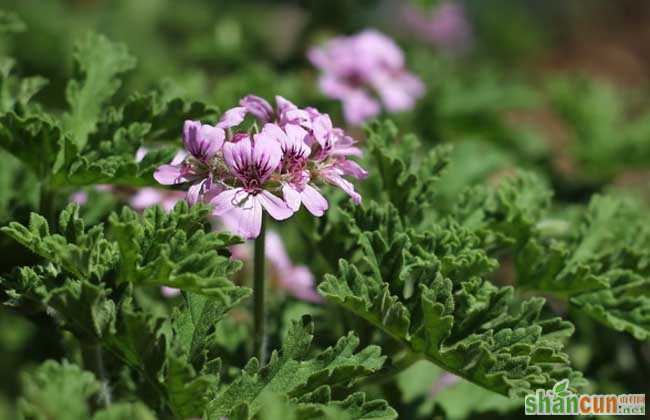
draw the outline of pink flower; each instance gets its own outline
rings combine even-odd
[[[208,162],[221,148],[225,139],[225,131],[221,128],[203,124],[197,121],[186,120],[184,125],[183,132],[183,140],[186,150],[193,156],[202,162]]]
[[[431,9],[428,17],[412,6],[405,6],[403,13],[404,25],[418,36],[447,51],[456,52],[464,50],[468,47],[471,42],[472,34],[472,29],[468,21],[464,10],[461,5],[449,2],[445,2]]]
[[[313,182],[319,179],[340,188],[349,195],[357,205],[361,202],[361,196],[356,192],[352,183],[346,180],[343,176],[351,176],[357,179],[365,179],[368,173],[355,162],[347,158],[351,156],[361,157],[362,151],[355,145],[355,141],[340,128],[334,127],[329,116],[312,107],[301,109],[288,100],[280,96],[276,96],[276,111],[263,99],[249,94],[243,101],[241,105],[264,109],[265,118],[269,118],[276,123],[265,125],[264,129],[282,145],[283,159],[282,172],[290,178],[283,183],[283,196],[288,205],[296,212],[302,203],[315,216],[322,216],[329,206],[327,202]],[[310,171],[304,169],[311,165]]]
[[[189,120],[185,121],[183,131],[183,143],[191,158],[177,156],[170,164],[160,166],[154,174],[154,178],[162,185],[174,185],[186,183],[192,183],[187,193],[187,201],[192,205],[198,202],[201,196],[212,190],[213,174],[211,170],[213,158],[220,152],[227,137],[226,130],[236,126],[242,123],[248,111],[243,107],[235,107],[225,112],[216,126],[212,126]]]
[[[299,210],[302,202],[309,212],[318,217],[322,216],[329,206],[327,201],[321,194],[316,186],[310,184],[310,172],[306,169],[311,151],[310,147],[305,142],[309,133],[298,125],[287,124],[283,130],[275,124],[265,124],[263,131],[276,140],[280,145],[282,152],[282,167],[281,174],[285,175],[285,179],[282,183],[283,199],[294,212]]]
[[[176,288],[173,288],[165,286],[161,286],[161,294],[166,298],[174,298],[180,295],[181,294],[181,290]]]
[[[281,238],[275,231],[271,230],[267,232],[265,254],[270,270],[270,279],[272,283],[287,291],[291,295],[299,299],[317,303],[323,302],[322,297],[315,292],[315,280],[313,275],[307,267],[294,265],[288,254]],[[252,251],[250,243],[231,246],[232,257],[244,261],[245,267],[252,262]],[[231,218],[227,217],[222,220],[227,230],[231,229],[233,220],[235,223],[234,227],[236,230],[237,222]]]
[[[349,123],[357,125],[380,113],[380,100],[389,112],[397,112],[407,110],[413,107],[416,100],[424,94],[424,86],[419,78],[405,70],[405,61],[402,51],[394,41],[377,31],[370,29],[353,36],[334,38],[321,47],[312,48],[308,54],[308,58],[322,73],[319,84],[325,96],[342,101],[344,116]],[[373,94],[379,96],[378,100]]]
[[[235,221],[234,231],[248,239],[256,238],[261,230],[262,212],[266,210],[275,220],[284,220],[300,209],[301,205],[318,218],[330,207],[319,187],[325,183],[341,187],[358,204],[362,199],[349,181],[343,178],[349,176],[362,180],[367,174],[350,156],[361,156],[361,151],[355,145],[355,141],[341,129],[333,126],[330,117],[311,107],[302,109],[284,98],[276,95],[276,110],[266,100],[250,94],[240,101],[240,106],[226,111],[216,126],[204,125],[198,122],[186,121],[183,132],[183,142],[189,154],[175,158],[170,164],[160,166],[153,177],[163,185],[190,183],[186,198],[191,205],[201,200],[213,204],[213,215],[225,217]],[[251,131],[257,131],[257,124],[247,129],[233,129],[244,121],[248,113],[264,124],[262,131],[251,135]],[[147,201],[153,192],[145,191],[141,200]]]
[[[129,198],[129,204],[136,210],[141,211],[147,208],[160,204],[166,212],[170,212],[174,207],[176,203],[184,198],[185,194],[179,191],[172,191],[148,187],[137,189],[137,191]]]
[[[272,138],[263,132],[251,137],[246,137],[235,143],[226,143],[223,150],[225,162],[231,173],[239,182],[241,186],[226,189],[214,197],[211,202],[214,206],[213,215],[220,216],[233,211],[238,221],[237,233],[248,239],[256,238],[261,231],[262,209],[266,210],[275,220],[283,220],[291,216],[293,212],[289,206],[281,199],[264,188],[265,184],[279,165],[282,157],[280,145]]]

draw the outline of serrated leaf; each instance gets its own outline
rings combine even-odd
[[[404,231],[411,245],[402,247],[404,262],[399,273],[385,277],[380,267],[385,257],[394,258],[384,251],[401,236],[394,233],[389,241],[383,233],[386,246],[376,247],[360,246],[362,263],[341,261],[338,276],[328,276],[318,289],[324,297],[343,306],[409,347],[411,351],[426,358],[447,370],[493,391],[508,395],[521,395],[538,387],[549,386],[564,375],[577,384],[581,383],[581,376],[567,367],[568,356],[561,351],[561,340],[573,331],[572,325],[557,318],[545,319],[541,317],[542,298],[520,302],[514,298],[512,288],[498,288],[483,278],[496,266],[480,247],[482,242],[469,231],[459,226],[451,229],[440,226],[427,232]],[[393,211],[390,204],[381,206],[372,203],[368,210],[354,212],[355,228],[349,229],[361,238],[374,232],[366,228],[382,217],[378,213],[388,214]],[[391,286],[395,283],[411,286],[412,292]]]
[[[33,373],[23,375],[23,395],[18,402],[18,409],[22,419],[56,419],[85,420],[91,417],[88,399],[99,391],[100,386],[92,373],[83,371],[77,366],[64,361],[60,364],[54,361],[47,361],[36,369]]]
[[[70,107],[70,112],[65,115],[65,127],[69,131],[76,146],[81,150],[85,146],[88,134],[95,130],[96,125],[100,118],[103,105],[117,90],[121,83],[116,77],[135,66],[135,59],[128,52],[124,45],[111,42],[105,36],[89,33],[75,45],[74,57],[79,79],[71,80],[68,85],[66,92],[66,97]]]
[[[48,179],[52,172],[54,164],[65,140],[60,128],[50,121],[41,116],[35,116],[21,117],[12,112],[0,116],[0,146],[15,156],[34,172],[41,181]]]
[[[232,383],[218,392],[207,408],[207,418],[216,419],[222,416],[233,416],[237,418],[249,418],[257,414],[263,406],[263,401],[270,395],[284,395],[291,401],[296,402],[298,398],[325,386],[346,386],[358,379],[379,369],[383,364],[384,360],[378,347],[372,346],[355,353],[360,340],[351,334],[340,339],[334,347],[330,347],[314,357],[309,358],[309,348],[313,337],[311,319],[307,315],[300,321],[294,321],[285,338],[281,352],[273,352],[267,366],[260,367],[257,359],[252,359]]]

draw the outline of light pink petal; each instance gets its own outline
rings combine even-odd
[[[267,123],[272,121],[274,117],[274,113],[272,108],[270,104],[264,99],[260,97],[253,95],[248,95],[240,101],[240,105],[245,108],[248,112],[257,118],[261,121]]]
[[[299,210],[301,203],[301,196],[300,192],[288,184],[285,184],[282,189],[284,199],[287,204],[294,212]]]
[[[354,125],[359,125],[369,119],[378,115],[380,111],[380,106],[379,102],[373,99],[367,94],[364,92],[359,90],[343,99],[343,111],[346,121]]]
[[[328,208],[328,202],[317,189],[308,184],[306,184],[301,194],[302,202],[310,213],[317,217],[321,217],[325,212]]]
[[[314,135],[321,147],[325,147],[332,134],[333,126],[330,118],[327,114],[322,114],[316,118],[313,122],[312,127]]]
[[[357,163],[351,160],[345,160],[339,161],[338,166],[343,172],[346,175],[352,176],[358,179],[364,179],[368,177],[368,172],[364,169]]]
[[[290,101],[279,95],[276,95],[275,97],[277,109],[278,109],[278,113],[286,113],[287,111],[294,110],[298,109],[298,107]]]
[[[202,180],[202,181],[194,184],[190,186],[187,192],[186,199],[189,205],[193,206],[199,201],[201,192],[205,182],[205,180]]]
[[[72,202],[76,203],[80,205],[87,203],[88,199],[88,194],[84,191],[79,191],[72,193],[69,198],[69,201]]]
[[[287,270],[293,267],[292,266],[291,262],[280,236],[274,231],[269,230],[267,234],[266,239],[266,244],[265,253],[266,257],[276,270]]]
[[[298,125],[290,124],[285,125],[286,136],[286,140],[282,147],[285,151],[288,150],[292,150],[296,154],[301,156],[308,157],[311,153],[311,149],[305,142],[308,135],[307,131]]]
[[[316,303],[322,303],[323,301],[322,297],[316,293],[313,274],[311,272],[307,267],[301,266],[293,267],[280,273],[280,280],[283,287],[296,298]]]
[[[162,165],[157,168],[154,174],[154,179],[158,182],[163,185],[174,185],[188,181],[181,175],[181,166],[169,165]]]
[[[247,239],[253,239],[258,237],[261,231],[262,215],[262,206],[258,199],[259,195],[257,196],[249,196],[247,200],[239,207],[234,207],[233,212],[238,221],[238,224],[236,233]]]
[[[141,147],[136,150],[135,159],[136,162],[141,162],[144,158],[148,152],[148,149],[144,147]]]
[[[239,125],[244,119],[247,113],[246,108],[242,107],[235,107],[230,109],[223,114],[220,120],[217,125],[218,128],[227,129]]]
[[[287,141],[287,135],[283,129],[276,124],[270,123],[266,123],[261,131],[266,134],[271,138],[272,138],[279,143],[282,144]]]
[[[269,176],[278,166],[282,158],[282,151],[281,146],[274,137],[270,136],[267,132],[262,131],[254,136],[254,146],[252,152],[252,158],[253,162],[262,169],[260,176],[263,180]]]
[[[209,125],[202,125],[199,134],[200,136],[207,144],[205,151],[205,158],[208,159],[212,158],[222,147],[225,140],[225,133],[224,129],[218,127],[214,127]]]
[[[225,143],[223,147],[224,160],[233,173],[238,174],[252,162],[252,153],[253,149],[250,137],[246,137],[235,143],[231,142]]]
[[[178,150],[170,163],[171,165],[178,166],[183,162],[188,155],[188,153],[184,150]]]
[[[400,75],[394,75],[382,74],[377,76],[373,83],[389,112],[398,112],[410,109],[415,105],[415,101],[424,94],[424,86],[418,78],[408,73],[404,73]]]
[[[339,174],[331,173],[326,176],[326,180],[342,189],[344,192],[350,196],[355,204],[360,204],[362,200],[360,195],[354,190],[354,185],[340,176]]]
[[[181,290],[176,288],[166,287],[168,286],[162,286],[161,289],[161,293],[164,297],[169,298],[173,298],[178,296],[181,294]]]
[[[138,210],[142,210],[160,203],[163,193],[161,190],[153,188],[141,188],[133,195],[129,201],[130,205],[134,208]]]
[[[269,192],[264,190],[255,197],[264,208],[274,219],[279,220],[284,220],[288,218],[293,214],[293,210],[287,205],[287,203],[280,198]]]
[[[236,188],[223,191],[213,198],[210,202],[213,206],[212,214],[216,216],[221,216],[229,212],[246,200],[248,195],[242,188]]]

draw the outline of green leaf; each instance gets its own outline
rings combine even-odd
[[[354,393],[342,401],[330,401],[327,396],[323,400],[314,399],[314,401],[291,404],[283,400],[281,396],[270,394],[263,399],[264,410],[257,415],[260,420],[284,420],[288,419],[303,420],[315,419],[328,420],[388,420],[397,418],[397,414],[384,400],[374,400],[368,401],[364,393]],[[248,412],[230,417],[234,419],[248,419]]]
[[[300,321],[294,321],[284,340],[281,352],[273,351],[268,365],[261,367],[256,359],[251,359],[232,383],[221,389],[207,407],[207,418],[216,419],[222,416],[231,416],[235,418],[251,418],[263,409],[263,401],[270,395],[283,395],[291,404],[308,401],[319,396],[323,399],[323,392],[329,401],[329,388],[336,386],[349,386],[360,378],[378,370],[383,364],[385,358],[380,355],[380,349],[375,346],[368,347],[358,352],[354,352],[360,342],[352,333],[340,339],[335,346],[324,350],[314,357],[309,357],[309,350],[313,336],[311,319],[307,315]]]
[[[510,247],[518,248],[536,233],[537,223],[549,210],[552,195],[551,191],[541,178],[532,173],[520,171],[515,177],[505,177],[497,187],[488,187],[482,186],[470,188],[461,193],[457,203],[450,214],[465,227],[469,228],[484,238],[486,245],[488,249]]]
[[[397,209],[403,218],[410,217],[416,220],[426,211],[433,200],[433,187],[438,177],[448,164],[449,148],[445,147],[436,148],[424,155],[421,161],[412,162],[415,158],[408,153],[404,153],[404,146],[399,143],[396,127],[390,120],[382,123],[377,122],[367,127],[367,132],[371,155],[376,169],[369,172],[379,179],[380,190]],[[407,150],[417,147],[416,139],[408,136],[402,141],[408,145]],[[417,157],[417,152],[413,153]]]
[[[49,120],[41,116],[35,116],[21,117],[12,112],[0,116],[0,146],[18,158],[42,180],[50,178],[57,156],[62,148],[65,138],[59,127]]]
[[[29,107],[28,104],[32,97],[42,89],[47,83],[46,79],[37,76],[25,78],[21,78],[13,75],[11,73],[15,63],[11,58],[0,57],[0,114],[8,113],[13,111],[20,115],[27,114],[33,111],[37,111],[35,107]]]
[[[157,417],[142,403],[137,402],[135,403],[116,403],[107,408],[97,412],[92,418],[94,420],[156,420]]]
[[[549,239],[537,236],[530,239],[516,257],[516,266],[519,285],[527,288],[550,293],[570,301],[574,307],[615,330],[629,332],[642,341],[648,338],[649,324],[647,312],[650,307],[650,291],[647,283],[650,273],[650,227],[647,223],[648,212],[643,206],[630,200],[604,196],[594,196],[586,210],[573,225],[566,222],[567,231],[563,236]]]
[[[349,231],[358,237],[360,260],[340,261],[339,276],[328,275],[318,289],[324,297],[348,309],[407,346],[414,353],[422,356],[455,374],[493,391],[512,396],[522,395],[532,389],[549,386],[560,378],[569,377],[576,386],[581,384],[581,376],[569,368],[567,355],[563,353],[561,340],[572,333],[573,325],[558,318],[547,319],[540,316],[544,299],[516,300],[510,287],[498,288],[484,278],[496,265],[480,247],[481,241],[469,231],[459,226],[449,229],[441,226],[426,232],[403,231],[390,233],[378,231],[382,240],[372,239],[373,246],[363,246],[364,238],[377,237],[376,221],[395,211],[391,205],[380,206],[373,203],[368,210],[355,212],[352,217],[356,226]],[[400,250],[404,263],[397,266],[392,263],[395,259],[392,249]],[[383,269],[384,264],[398,268],[397,272]],[[402,237],[407,234],[407,242]]]
[[[226,233],[207,232],[206,219],[209,209],[204,206],[194,206],[190,208],[185,202],[179,202],[171,213],[167,214],[159,206],[147,209],[142,216],[125,207],[119,215],[115,213],[110,216],[111,233],[120,250],[121,262],[118,273],[118,281],[127,281],[137,284],[158,285],[179,288],[196,293],[212,296],[225,302],[239,301],[250,293],[248,289],[237,287],[228,279],[241,268],[241,262],[231,260],[228,246],[241,243],[241,239]]]
[[[54,361],[46,361],[33,372],[23,375],[23,395],[18,402],[18,410],[23,419],[58,419],[85,420],[91,418],[88,400],[99,391],[100,385],[96,380],[92,373],[83,371],[77,366],[64,361],[60,364]]]
[[[79,207],[75,204],[71,204],[60,214],[59,225],[59,233],[50,234],[50,228],[46,220],[41,216],[35,213],[31,214],[29,225],[25,226],[16,222],[12,222],[7,226],[0,229],[4,233],[10,236],[33,252],[58,265],[71,274],[78,278],[90,278],[96,281],[101,278],[118,263],[117,246],[104,237],[102,225],[98,225],[86,231],[83,220],[79,216]]]
[[[605,289],[589,293],[583,293],[571,298],[570,302],[581,311],[607,326],[616,330],[630,333],[638,340],[650,340],[650,279],[646,276],[645,278],[629,271],[619,271],[611,274],[610,287]]]
[[[70,133],[74,143],[79,149],[83,149],[89,134],[94,131],[97,123],[100,119],[104,103],[114,95],[121,83],[117,76],[135,67],[135,59],[128,52],[124,45],[111,42],[105,36],[89,33],[76,44],[74,54],[76,69],[79,79],[70,81],[67,88],[66,97],[70,106],[70,112],[65,115],[65,127]]]

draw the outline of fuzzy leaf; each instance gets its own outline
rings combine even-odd
[[[76,67],[79,79],[70,81],[67,88],[66,95],[71,111],[65,115],[65,127],[70,133],[75,145],[81,149],[85,146],[88,134],[95,130],[95,126],[101,117],[102,108],[105,102],[112,97],[122,83],[115,77],[129,70],[135,66],[135,59],[128,52],[124,45],[114,43],[101,35],[89,33],[76,44],[74,55]]]
[[[384,238],[379,247],[360,246],[362,262],[341,260],[338,277],[328,275],[318,290],[324,297],[343,306],[405,344],[415,353],[423,356],[447,370],[493,391],[512,396],[525,394],[532,388],[550,386],[561,377],[570,377],[574,385],[581,385],[581,376],[568,367],[568,356],[562,352],[561,339],[573,333],[573,325],[558,318],[546,319],[541,316],[543,299],[519,301],[514,298],[512,287],[500,288],[483,279],[496,265],[480,247],[481,241],[466,229],[457,226],[451,230],[442,227],[424,232],[402,231],[409,239],[405,243],[399,234],[379,232]],[[394,212],[391,205],[380,206],[373,203],[368,210],[356,210],[352,216],[356,228],[349,229],[362,240],[377,233],[372,224]],[[405,245],[400,247],[404,260],[398,273],[382,271],[385,258],[395,259],[389,251],[397,241]]]
[[[375,346],[368,347],[358,352],[354,352],[360,342],[352,333],[340,339],[335,346],[324,350],[314,357],[309,357],[309,349],[313,337],[311,319],[307,315],[300,321],[294,321],[284,340],[281,352],[273,352],[267,366],[260,367],[257,359],[251,359],[235,380],[220,391],[207,407],[207,418],[217,419],[221,416],[230,416],[234,418],[253,418],[263,407],[263,401],[270,395],[284,395],[290,403],[302,402],[308,396],[327,394],[330,387],[337,386],[348,386],[360,378],[381,368],[385,358],[381,356],[379,348]]]
[[[18,409],[23,419],[56,419],[85,420],[91,418],[88,399],[99,391],[100,386],[92,373],[83,371],[77,366],[64,361],[60,364],[54,361],[47,361],[30,374],[23,375],[23,394],[18,403]]]

